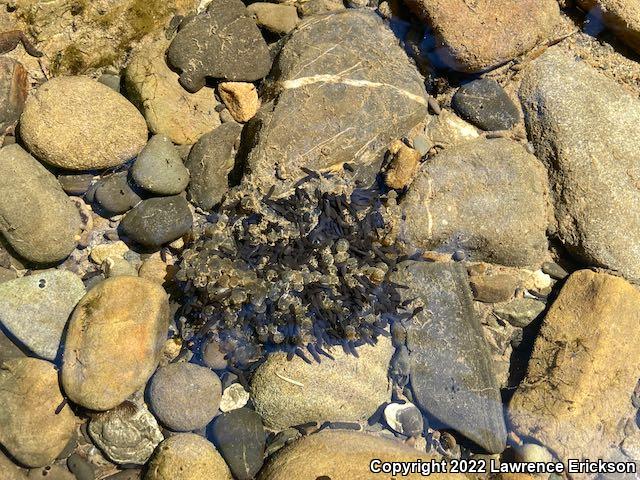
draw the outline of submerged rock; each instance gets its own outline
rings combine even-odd
[[[379,459],[383,462],[415,462],[417,458],[427,463],[433,457],[398,441],[386,439],[359,432],[327,430],[316,434],[306,436],[285,447],[272,456],[258,476],[259,480],[319,479],[328,478],[339,480],[346,479],[362,480],[376,477],[370,470],[371,459]],[[461,474],[445,473],[434,473],[428,477],[437,480],[462,480],[467,477]],[[424,478],[420,473],[415,473],[403,478],[415,479]]]
[[[548,200],[549,195],[546,171],[541,163],[520,144],[508,139],[477,139],[445,150],[423,165],[401,205],[406,219],[400,236],[411,246],[420,249],[451,253],[461,250],[471,261],[483,261],[513,266],[541,265],[547,250]]]
[[[249,480],[254,478],[262,466],[264,460],[265,442],[265,433],[261,418],[256,412],[247,408],[240,408],[223,414],[217,417],[210,427],[209,432],[214,443],[229,467],[234,477],[239,480]]]
[[[375,346],[366,345],[358,349],[359,358],[343,352],[341,348],[329,350],[335,360],[324,358],[321,364],[308,364],[297,356],[288,361],[285,353],[271,354],[263,365],[258,368],[251,384],[252,397],[256,410],[264,419],[269,428],[282,429],[312,421],[364,421],[376,412],[379,406],[390,399],[390,390],[388,384],[387,373],[393,349],[389,340],[383,337]]]
[[[162,442],[157,448],[147,470],[145,480],[232,480],[231,474],[222,457],[211,443],[199,435],[188,433],[182,433],[170,437]]]
[[[410,379],[415,401],[424,410],[448,427],[456,430],[491,453],[500,453],[505,449],[507,435],[502,409],[502,403],[488,347],[479,322],[473,310],[473,302],[466,272],[462,265],[408,261],[400,264],[391,279],[410,287],[402,293],[403,299],[417,299],[409,305],[421,310],[407,323],[407,346],[410,352]]]
[[[527,376],[515,393],[509,405],[509,419],[518,434],[533,438],[547,447],[565,461],[569,458],[587,459],[608,458],[624,438],[621,420],[636,415],[631,400],[640,372],[636,359],[640,353],[640,344],[634,340],[640,335],[640,292],[622,278],[585,269],[571,275],[545,317],[528,366]]]
[[[19,255],[32,262],[48,264],[62,261],[75,249],[78,235],[81,227],[81,219],[77,209],[64,192],[55,177],[35,159],[19,146],[15,144],[0,148],[0,232],[11,246]]]
[[[58,381],[58,374],[53,364],[46,361],[30,358],[6,360],[0,369],[0,444],[21,464],[31,467],[45,466],[53,461],[63,450],[75,432],[76,420],[72,410],[65,405]],[[62,404],[62,410],[57,411]]]
[[[35,354],[47,360],[54,360],[57,355],[64,329],[71,313],[78,302],[85,295],[85,288],[80,277],[68,271],[51,270],[9,281],[0,284],[0,322],[24,345]]]
[[[168,330],[169,314],[168,298],[162,287],[151,281],[137,277],[119,276],[102,281],[88,292],[77,306],[70,320],[65,342],[61,380],[66,394],[72,401],[89,409],[103,411],[116,407],[132,394],[144,386],[158,365]]]
[[[280,52],[267,86],[263,106],[254,119],[254,147],[248,157],[248,168],[252,174],[252,181],[262,184],[267,191],[271,185],[276,185],[276,194],[284,192],[305,175],[301,167],[322,171],[341,171],[345,163],[353,162],[358,177],[370,183],[378,172],[385,152],[392,140],[402,137],[427,116],[427,102],[423,79],[402,50],[393,34],[375,13],[362,10],[347,10],[320,17],[307,19],[294,31]]]

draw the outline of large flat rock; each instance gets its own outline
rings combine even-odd
[[[479,139],[447,149],[425,164],[410,188],[405,199],[401,204],[405,219],[402,230],[402,238],[413,248],[450,253],[461,250],[472,260],[512,266],[537,266],[543,261],[547,247],[548,204],[549,200],[548,182],[544,166],[518,143],[505,139],[486,140]]]
[[[426,95],[422,78],[399,45],[392,32],[376,14],[367,11],[349,10],[310,18],[298,26],[284,46],[274,65],[265,97],[266,102],[254,120],[254,147],[248,157],[248,166],[254,181],[269,186],[277,183],[280,192],[306,175],[300,167],[323,171],[341,170],[344,163],[353,162],[358,176],[371,182],[379,169],[383,155],[392,140],[402,137],[426,117]]]
[[[534,438],[552,450],[563,460],[570,458],[607,459],[624,438],[624,420],[635,415],[631,399],[640,374],[640,367],[636,360],[640,353],[640,292],[622,278],[582,269],[570,276],[545,318],[529,362],[527,376],[513,396],[509,406],[509,417],[514,430],[520,434]]]
[[[600,266],[616,270],[631,278],[640,278],[640,147],[640,101],[612,80],[599,73],[593,68],[554,47],[538,59],[524,77],[519,93],[524,109],[527,128],[536,149],[537,156],[548,165],[557,222],[557,235],[571,253],[589,265]]]
[[[417,404],[447,426],[454,429],[488,451],[497,454],[505,449],[506,431],[500,394],[496,381],[491,357],[478,320],[474,313],[472,296],[466,271],[461,264],[449,263],[433,263],[409,261],[399,264],[397,272],[392,273],[392,280],[410,287],[402,292],[403,300],[417,298],[425,308],[415,315],[407,327],[407,346],[410,352],[410,381]]]

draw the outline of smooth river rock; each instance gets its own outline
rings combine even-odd
[[[384,478],[392,478],[387,474],[372,474],[369,468],[372,459],[379,459],[385,462],[414,462],[418,459],[427,462],[434,457],[397,441],[379,437],[359,432],[326,430],[319,433],[304,437],[278,451],[263,468],[258,476],[258,480],[320,479],[351,480],[370,480],[377,477]],[[427,477],[436,480],[465,480],[465,476],[461,474],[445,473],[434,473]],[[401,478],[417,479],[424,478],[419,472]]]
[[[431,56],[432,62],[437,65],[465,72],[475,72],[491,69],[529,51],[538,45],[552,38],[560,19],[558,3],[554,0],[407,0],[408,6],[432,28],[434,36],[434,50]]]
[[[87,77],[56,77],[41,85],[27,101],[21,119],[20,134],[28,149],[39,159],[51,165],[70,170],[83,170],[102,169],[120,165],[134,158],[143,148],[147,139],[147,127],[144,118],[127,99],[107,86]]]
[[[634,417],[636,413],[631,399],[640,375],[640,368],[636,360],[640,354],[640,344],[636,340],[640,335],[640,292],[623,278],[581,269],[570,276],[544,319],[529,362],[527,375],[509,403],[509,416],[511,424],[517,433],[534,439],[547,447],[565,461],[569,458],[588,459],[609,458],[624,438],[623,419]]]
[[[407,327],[407,346],[410,352],[409,356],[411,385],[416,403],[448,428],[454,429],[491,453],[498,453],[504,451],[506,440],[506,430],[501,399],[488,346],[483,336],[481,325],[474,312],[469,282],[465,268],[459,263],[433,263],[408,261],[400,264],[391,277],[393,281],[410,286],[400,292],[403,299],[417,299],[425,308],[415,315]]]
[[[183,433],[172,436],[161,443],[157,448],[147,470],[145,480],[232,480],[231,473],[221,456],[210,442],[198,435],[189,433]]]
[[[250,180],[268,188],[276,184],[275,194],[283,193],[305,175],[301,167],[322,171],[341,171],[344,164],[353,162],[357,177],[368,183],[372,182],[380,167],[385,152],[392,141],[405,135],[427,116],[427,103],[424,80],[399,45],[392,32],[377,15],[366,10],[350,10],[304,20],[291,35],[278,56],[263,95],[264,105],[251,122],[254,146],[248,156],[248,169],[252,174]]]
[[[557,222],[557,235],[568,250],[588,265],[600,266],[619,271],[629,278],[640,279],[640,152],[640,101],[614,81],[606,77],[587,64],[553,47],[535,61],[523,80],[519,94],[524,109],[526,125],[538,157],[548,165]]]
[[[222,393],[222,385],[217,375],[209,368],[190,363],[179,362],[167,365],[158,369],[149,383],[148,390],[148,395],[151,408],[154,414],[162,424],[174,431],[191,431],[200,429],[206,426],[217,413]]]
[[[543,262],[547,251],[546,231],[549,220],[549,196],[547,175],[544,166],[519,143],[507,139],[477,139],[445,150],[423,165],[401,205],[406,219],[401,229],[401,236],[413,248],[451,253],[462,250],[470,260],[513,266],[537,266]]]
[[[178,151],[170,140],[162,135],[155,135],[149,141],[137,157],[130,171],[131,176],[137,185],[156,195],[175,195],[181,193],[186,187],[189,182],[189,172],[183,163]]]
[[[254,478],[262,466],[264,458],[266,434],[260,416],[253,410],[246,408],[240,408],[217,416],[209,429],[210,437],[225,460],[235,478],[239,480],[249,480]]]
[[[15,251],[30,262],[48,264],[64,260],[76,247],[76,236],[80,233],[81,225],[80,214],[75,206],[69,199],[54,176],[16,143],[0,149],[0,232]]]
[[[58,413],[57,410],[64,400],[58,382],[58,374],[53,364],[43,360],[29,358],[6,360],[0,367],[0,440],[0,444],[20,463],[29,467],[38,467],[47,465],[59,455],[73,436],[76,428],[76,419],[69,406],[64,406]]]
[[[51,270],[0,283],[0,321],[21,343],[38,356],[48,360],[55,360],[65,326],[73,309],[86,292],[81,278],[72,272],[59,270]]]
[[[126,214],[120,225],[123,233],[134,241],[147,248],[156,249],[181,237],[190,231],[193,221],[193,217],[187,201],[181,196],[171,196],[169,197],[157,197],[144,200]]]
[[[108,410],[122,403],[125,399],[145,385],[158,365],[168,330],[169,308],[167,293],[157,283],[137,277],[117,276],[100,282],[85,295],[77,306],[70,320],[64,348],[64,354],[61,379],[64,391],[73,402],[93,410]]]
[[[265,363],[258,368],[251,383],[252,398],[256,410],[265,421],[266,426],[279,430],[312,421],[364,421],[376,412],[379,406],[390,399],[390,389],[387,374],[393,348],[387,338],[381,337],[375,346],[365,345],[358,349],[359,357],[345,354],[341,348],[333,348],[330,353],[336,360],[323,359],[321,364],[308,364],[296,355],[291,361],[287,361],[287,354],[280,352],[269,355]]]

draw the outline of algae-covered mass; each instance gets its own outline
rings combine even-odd
[[[184,315],[199,327],[199,335],[219,335],[222,348],[241,363],[256,357],[265,349],[281,349],[309,360],[309,355],[319,362],[325,346],[340,344],[346,351],[357,355],[356,346],[373,342],[381,334],[389,335],[385,329],[398,315],[400,304],[399,286],[389,281],[388,274],[396,263],[406,258],[396,244],[393,224],[389,220],[395,205],[395,197],[381,198],[376,190],[355,188],[346,180],[328,179],[308,170],[308,176],[298,183],[293,194],[277,199],[247,189],[231,191],[218,212],[204,228],[201,236],[184,254],[178,279],[183,282],[187,297]]]

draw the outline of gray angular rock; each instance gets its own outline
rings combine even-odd
[[[218,416],[212,424],[209,430],[213,442],[229,467],[234,477],[239,480],[249,480],[255,477],[262,466],[264,460],[265,442],[266,437],[261,417],[253,410],[246,408],[239,408]]]
[[[506,130],[512,128],[518,121],[520,116],[518,108],[509,97],[502,87],[494,79],[477,79],[461,86],[452,98],[452,106],[458,115],[469,122],[484,130]]]
[[[85,293],[85,288],[81,278],[71,272],[59,270],[51,270],[5,282],[0,285],[0,321],[21,343],[38,356],[48,360],[54,360],[57,355],[65,326],[70,315],[76,305]]]
[[[410,351],[410,376],[414,399],[421,408],[449,427],[454,429],[491,453],[498,453],[504,450],[506,442],[506,431],[501,400],[488,347],[478,319],[475,315],[466,271],[462,265],[453,263],[433,263],[408,261],[399,264],[397,271],[392,274],[392,280],[410,287],[401,291],[403,299],[418,298],[426,307],[413,318],[407,328],[407,346]]]
[[[136,242],[148,248],[158,248],[164,244],[172,242],[187,233],[191,228],[193,221],[192,214],[187,201],[180,196],[153,198],[144,200],[126,214],[120,225],[123,233]]]
[[[265,103],[252,122],[253,144],[247,162],[252,178],[247,180],[263,185],[266,190],[276,184],[276,195],[284,192],[305,175],[301,167],[324,171],[341,171],[344,163],[354,162],[357,177],[371,183],[379,169],[385,152],[392,140],[402,137],[427,116],[427,100],[422,78],[399,45],[392,32],[375,13],[364,10],[346,10],[324,16],[308,18],[293,32],[279,54],[264,94]]]
[[[199,141],[193,146],[185,163],[191,174],[191,178],[188,188],[188,194],[191,201],[196,205],[204,210],[210,210],[219,202],[230,186],[228,176],[234,167],[236,150],[242,130],[242,126],[234,122],[228,122],[201,137]]]
[[[149,460],[155,448],[164,438],[156,420],[146,407],[141,407],[129,402],[125,402],[116,408],[96,415],[91,418],[87,430],[93,441],[106,455],[112,461],[119,464],[134,464],[143,465]]]
[[[222,392],[222,386],[220,380],[215,373],[208,368],[189,363],[175,363],[159,368],[149,383],[148,393],[151,409],[160,422],[171,430],[184,432],[196,430],[205,427],[213,418],[217,412]]]
[[[401,235],[409,245],[419,249],[451,253],[462,250],[470,260],[513,266],[537,266],[543,261],[547,249],[548,199],[549,195],[546,172],[542,164],[521,145],[509,139],[479,139],[447,149],[425,164],[414,181],[401,205],[405,218]]]
[[[31,262],[46,264],[58,262],[64,259],[76,248],[76,235],[80,232],[81,224],[80,214],[75,206],[69,199],[54,176],[16,143],[0,149],[0,232],[18,254]]]
[[[640,278],[640,122],[640,102],[635,95],[629,94],[617,83],[598,72],[587,64],[553,47],[534,62],[524,78],[519,93],[524,108],[526,125],[538,156],[549,167],[557,226],[557,235],[571,253],[587,264],[617,270],[629,278]]]
[[[494,314],[501,319],[502,319],[517,327],[523,328],[527,326],[545,310],[546,304],[538,300],[530,298],[516,298],[508,303],[500,306],[494,307]]]
[[[128,171],[121,171],[100,180],[96,187],[94,199],[107,213],[116,215],[124,213],[131,209],[141,201],[141,197],[133,190],[129,182]]]
[[[189,172],[183,164],[179,153],[170,140],[162,135],[155,135],[148,142],[138,156],[130,171],[132,178],[137,185],[152,193],[160,195],[176,195],[183,192],[189,182]]]
[[[185,22],[171,43],[167,52],[168,63],[182,72],[180,76],[180,82],[186,90],[193,93],[204,87],[206,77],[219,78],[231,81],[254,81],[265,77],[270,70],[272,61],[267,45],[249,12],[240,0],[213,0],[208,6],[206,11]]]

